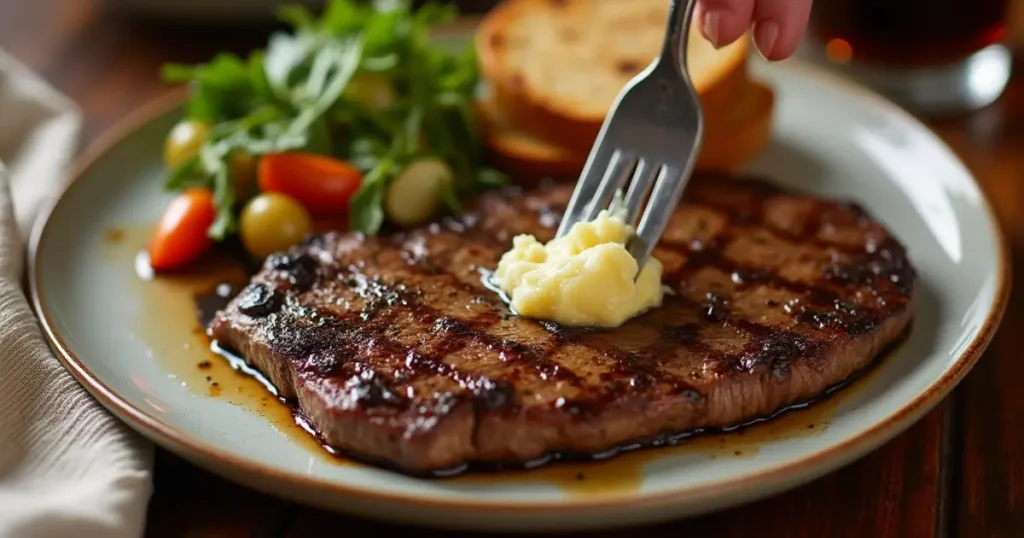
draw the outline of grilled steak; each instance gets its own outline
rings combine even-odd
[[[758,180],[695,176],[655,255],[665,264],[665,283],[675,291],[662,305],[614,330],[567,328],[517,317],[482,282],[517,233],[530,233],[545,241],[552,236],[572,188],[554,185],[527,192],[495,192],[480,197],[466,215],[412,231],[367,238],[358,234],[328,233],[269,258],[244,290],[210,322],[211,335],[264,373],[320,433],[327,444],[360,457],[412,472],[456,469],[470,462],[526,462],[554,453],[600,453],[624,444],[661,439],[694,429],[733,426],[818,396],[862,369],[907,330],[912,314],[915,273],[901,244],[857,206],[779,190]]]

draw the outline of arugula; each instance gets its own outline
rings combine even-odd
[[[471,44],[462,51],[452,51],[431,41],[431,27],[454,19],[455,7],[429,3],[414,10],[408,0],[377,0],[368,4],[357,0],[330,0],[319,18],[299,5],[283,6],[279,15],[292,29],[270,36],[266,49],[243,58],[230,54],[219,54],[207,63],[194,66],[168,65],[163,69],[166,81],[190,84],[186,117],[213,126],[198,156],[169,172],[164,187],[174,190],[200,185],[212,189],[219,216],[207,233],[218,241],[236,232],[240,198],[237,173],[231,162],[240,153],[255,156],[292,150],[315,152],[350,161],[364,173],[362,186],[349,203],[352,229],[375,235],[384,223],[383,198],[389,183],[409,162],[421,157],[438,157],[450,164],[456,180],[442,196],[443,205],[454,213],[460,211],[460,198],[504,183],[504,176],[485,167],[472,107],[479,73]],[[369,106],[358,98],[353,82],[372,77],[393,87],[394,99],[384,107]]]

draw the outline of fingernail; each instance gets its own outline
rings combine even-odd
[[[767,59],[771,56],[774,47],[779,36],[779,26],[773,20],[764,20],[755,23],[754,32],[754,38],[757,48],[761,55]]]
[[[709,11],[704,14],[703,21],[703,25],[705,36],[715,48],[719,48],[719,25],[720,17],[719,13],[713,11]]]

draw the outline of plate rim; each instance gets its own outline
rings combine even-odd
[[[895,437],[940,402],[977,363],[998,329],[1009,300],[1011,285],[1011,260],[1006,236],[987,196],[974,175],[952,149],[932,129],[897,105],[870,90],[802,60],[792,59],[771,68],[799,72],[839,91],[906,121],[960,163],[975,185],[994,240],[997,259],[997,285],[992,303],[983,323],[969,344],[935,381],[887,416],[851,438],[809,454],[798,460],[734,478],[708,482],[691,487],[651,493],[638,492],[605,496],[542,501],[473,500],[429,498],[423,495],[383,492],[371,488],[329,481],[280,469],[252,458],[239,455],[194,438],[128,401],[93,374],[82,360],[78,358],[58,332],[46,307],[40,281],[40,248],[52,215],[70,190],[108,153],[150,122],[182,105],[187,94],[186,87],[174,88],[139,108],[104,131],[80,154],[60,189],[35,219],[28,245],[28,281],[31,303],[47,341],[61,363],[83,387],[121,420],[154,442],[221,475],[240,476],[251,473],[269,481],[303,489],[309,496],[320,493],[336,497],[361,497],[367,500],[425,508],[488,511],[545,513],[607,508],[653,508],[683,501],[698,503],[735,495],[756,487],[778,491],[809,481],[793,477],[825,474]],[[230,473],[213,467],[213,462],[228,466]]]

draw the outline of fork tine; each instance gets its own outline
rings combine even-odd
[[[590,203],[586,206],[586,210],[580,217],[580,221],[589,221],[595,219],[601,210],[607,209],[615,194],[624,184],[628,176],[634,167],[635,159],[630,152],[616,150],[612,155],[611,161],[608,166],[597,190]]]
[[[580,222],[580,218],[601,184],[601,180],[608,169],[610,161],[614,152],[609,146],[601,145],[594,149],[590,155],[566,209],[556,234],[556,238],[566,234],[576,222]]]
[[[684,179],[684,171],[674,166],[665,166],[660,171],[648,204],[638,227],[634,240],[630,242],[628,249],[641,267],[646,262],[668,223],[687,183]]]
[[[625,198],[624,203],[626,210],[626,222],[631,225],[635,225],[642,205],[650,191],[658,172],[658,166],[652,164],[649,159],[640,159],[638,163]]]
[[[665,0],[670,2],[669,21],[662,52],[645,70],[629,81],[619,93],[603,123],[555,237],[564,237],[572,226],[584,218],[591,219],[606,206],[626,179],[625,175],[633,171],[623,204],[629,225],[639,220],[626,248],[640,266],[646,263],[672,216],[692,171],[701,147],[704,131],[704,116],[700,100],[689,75],[687,63],[687,46],[692,17],[697,0]]]

